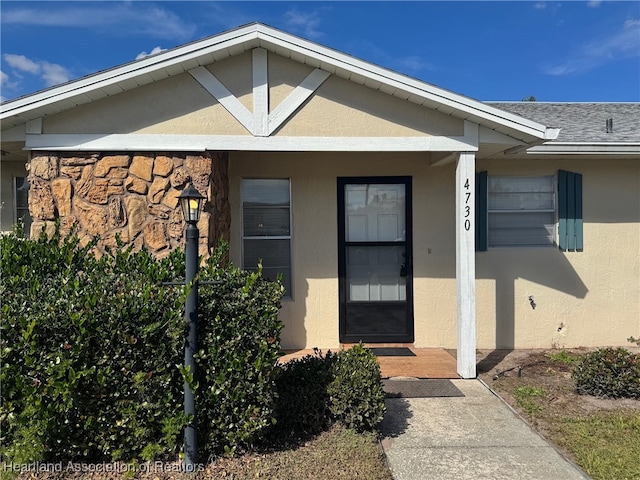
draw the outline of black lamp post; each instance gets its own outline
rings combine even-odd
[[[197,350],[198,289],[198,281],[193,282],[198,272],[198,260],[199,256],[198,245],[199,231],[197,226],[200,216],[202,203],[206,198],[190,183],[184,191],[178,196],[184,217],[187,224],[185,235],[186,239],[185,252],[186,271],[185,276],[185,285],[193,284],[185,301],[185,319],[187,327],[187,340],[185,344],[185,351],[184,366],[195,379],[196,369],[194,358],[194,354]],[[196,414],[194,396],[191,386],[185,380],[184,385],[184,411],[186,416],[191,416],[192,420],[185,428],[184,441],[184,465],[187,472],[194,472],[197,453],[197,441],[195,415]]]

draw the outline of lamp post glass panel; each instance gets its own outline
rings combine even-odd
[[[179,198],[184,218],[188,224],[199,222],[202,201],[206,199],[206,197],[202,196],[198,190],[191,184],[189,184],[178,197]]]
[[[178,197],[181,205],[184,218],[187,225],[185,236],[186,240],[185,251],[185,285],[193,284],[185,301],[185,319],[187,327],[187,340],[185,344],[185,352],[184,367],[188,370],[195,380],[196,376],[194,354],[197,350],[198,282],[193,282],[196,277],[198,268],[198,244],[199,232],[196,225],[200,217],[201,205],[206,198],[190,184]],[[184,411],[186,416],[191,416],[192,420],[185,428],[184,449],[184,464],[186,472],[193,472],[195,468],[197,450],[195,418],[196,412],[193,392],[189,383],[184,381]]]

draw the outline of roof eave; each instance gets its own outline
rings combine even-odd
[[[636,142],[608,142],[610,143],[600,142],[589,143],[583,142],[550,142],[530,147],[526,150],[527,154],[542,154],[546,155],[553,154],[560,154],[565,155],[569,154],[590,155],[609,155],[613,154],[632,155],[640,155],[640,143]]]
[[[139,80],[147,80],[146,75],[171,67],[180,66],[180,73],[204,64],[259,46],[290,57],[301,55],[312,64],[331,73],[353,80],[351,77],[363,78],[362,84],[375,88],[375,84],[385,86],[385,91],[393,90],[392,94],[438,111],[480,124],[506,134],[526,144],[557,138],[557,129],[550,129],[543,125],[520,116],[372,64],[348,55],[262,24],[254,23],[148,57],[24,97],[0,105],[0,121],[13,118],[15,122],[3,122],[9,127],[95,100],[89,94],[98,90],[126,81],[138,83],[134,86],[144,85]],[[105,98],[110,95],[101,93],[98,97]]]

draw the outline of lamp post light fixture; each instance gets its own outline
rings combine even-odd
[[[187,328],[187,339],[185,343],[185,351],[184,366],[195,381],[196,368],[194,360],[194,354],[197,350],[198,291],[198,283],[196,279],[198,268],[198,260],[199,256],[198,245],[199,231],[196,225],[200,218],[201,206],[206,198],[190,183],[178,197],[187,226],[185,234],[186,241],[185,250],[185,262],[186,266],[185,279],[185,285],[191,286],[185,302],[185,320]],[[184,465],[187,472],[195,471],[197,452],[196,414],[194,396],[191,386],[185,379],[184,386],[184,414],[192,419],[185,428],[184,441]]]

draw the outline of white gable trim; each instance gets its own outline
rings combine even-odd
[[[538,140],[554,140],[554,131],[538,123],[454,93],[371,64],[347,55],[261,24],[252,24],[103,72],[0,105],[0,118],[7,128],[31,119],[55,113],[174,75],[259,47],[347,79],[354,82],[438,111],[487,126],[526,143]]]
[[[189,70],[189,72],[193,77],[201,85],[233,116],[251,133],[254,133],[254,116],[211,72],[204,67],[202,66]]]
[[[412,151],[455,152],[465,151],[474,152],[479,150],[472,138],[439,136],[429,137],[289,137],[272,136],[268,137],[197,135],[146,134],[54,134],[32,135],[26,134],[25,150],[96,151],[197,151],[214,150],[237,151],[314,151],[375,152],[408,152]]]
[[[315,69],[296,87],[294,91],[290,93],[284,101],[279,104],[269,116],[269,122],[268,131],[270,135],[281,126],[287,119],[291,117],[294,113],[324,82],[331,75],[327,72],[319,69]]]
[[[253,112],[249,111],[208,69],[202,66],[189,70],[190,74],[237,120],[254,136],[263,137],[269,136],[287,120],[315,92],[331,74],[316,68],[285,99],[273,112],[269,115],[269,89],[267,51],[261,48],[257,48],[252,51],[253,108]]]
[[[267,51],[261,48],[257,48],[252,51],[253,104],[254,126],[253,134],[257,136],[269,136],[269,91],[268,74]]]

